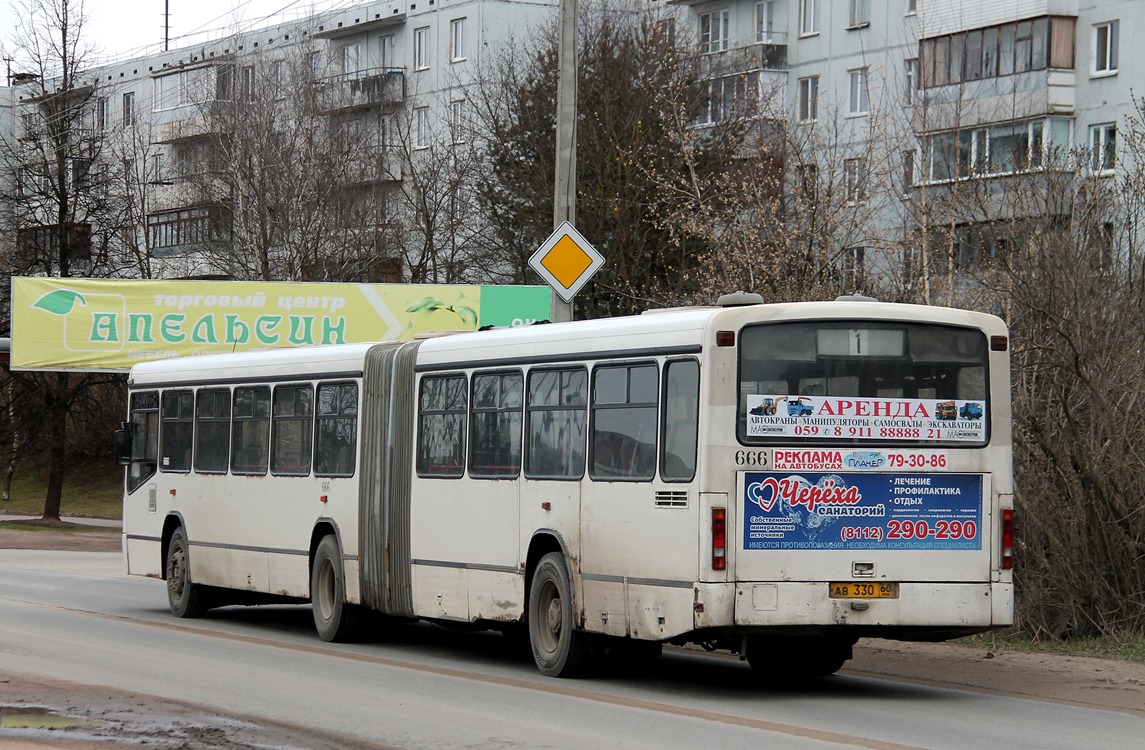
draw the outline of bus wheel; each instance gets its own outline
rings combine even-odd
[[[336,538],[331,534],[322,539],[316,550],[311,571],[311,595],[313,619],[319,636],[326,642],[335,642],[351,640],[357,635],[362,617],[359,609],[345,601],[345,581],[341,554]]]
[[[204,603],[204,595],[200,586],[192,582],[189,564],[188,544],[184,530],[180,527],[174,530],[169,543],[165,566],[169,606],[174,615],[181,618],[197,618],[203,616],[207,608]]]
[[[575,630],[571,584],[563,554],[553,552],[544,556],[537,565],[530,588],[528,614],[529,638],[535,662],[542,674],[552,677],[572,677],[582,672],[591,660],[591,647],[587,635]]]

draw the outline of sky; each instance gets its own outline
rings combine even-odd
[[[350,7],[360,4],[366,0],[82,0],[88,19],[83,34],[89,45],[100,50],[99,61],[110,61],[162,50],[164,35],[164,8],[169,8],[171,49],[221,37],[230,32],[271,25],[333,8]],[[28,0],[0,0],[0,40],[5,51],[12,49],[15,25],[21,8]],[[29,0],[35,2],[50,2],[59,0]]]

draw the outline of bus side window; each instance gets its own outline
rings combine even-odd
[[[165,472],[190,472],[191,465],[194,419],[194,397],[191,390],[182,391],[164,391],[161,397],[160,423],[160,469]]]
[[[523,379],[520,372],[475,374],[473,378],[469,471],[471,477],[500,478],[512,478],[519,475],[521,464],[521,442],[523,390]]]
[[[340,383],[336,384],[319,384],[317,392],[317,406],[315,456],[315,475],[320,476],[352,476],[355,469],[355,457],[357,436],[358,388],[356,383]]]
[[[226,473],[228,465],[230,422],[230,393],[228,389],[200,389],[196,394],[194,465],[195,471],[201,473]]]
[[[157,465],[157,459],[159,428],[159,395],[157,391],[132,393],[130,409],[130,422],[132,434],[132,454],[128,472],[127,488],[129,492],[134,491],[155,474]]]
[[[310,473],[311,453],[311,444],[313,432],[313,390],[309,384],[279,386],[275,388],[273,398],[271,469],[273,474],[282,475],[304,476]]]
[[[418,420],[417,471],[418,476],[440,478],[458,478],[464,474],[467,398],[465,375],[427,376],[422,379],[419,400]]]
[[[695,475],[697,456],[699,384],[699,363],[695,360],[669,361],[665,366],[664,401],[664,416],[661,464],[661,478],[666,481],[691,481]]]
[[[594,371],[592,414],[591,467],[590,476],[597,480],[651,480],[655,474],[657,430],[658,369],[655,363],[597,367]]]
[[[526,425],[528,440],[525,462],[525,477],[543,479],[581,479],[585,469],[587,410],[587,373],[585,368],[577,368],[533,370],[529,373]]]
[[[232,473],[266,475],[268,466],[270,437],[270,409],[271,399],[269,386],[236,388],[234,392],[231,469]]]

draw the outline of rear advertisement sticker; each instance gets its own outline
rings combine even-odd
[[[776,470],[797,471],[862,471],[915,470],[924,471],[945,469],[949,463],[947,451],[927,450],[849,450],[827,449],[774,449],[772,467]]]
[[[978,474],[906,474],[779,472],[745,472],[742,492],[744,517],[743,545],[745,550],[787,549],[826,550],[890,550],[894,549],[975,550],[982,549],[981,530],[984,479]]]
[[[984,401],[959,400],[870,398],[821,396],[747,395],[747,435],[751,437],[810,437],[819,439],[862,440],[932,440],[985,443],[987,431]]]

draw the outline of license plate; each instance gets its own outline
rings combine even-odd
[[[897,582],[829,582],[830,598],[899,598],[899,586]]]

